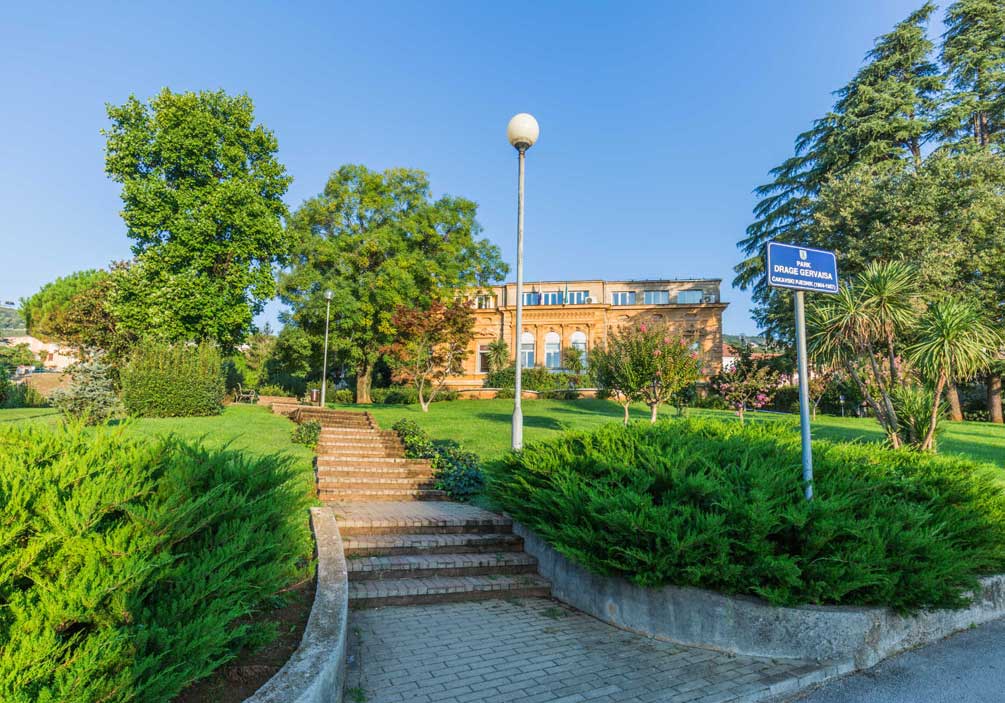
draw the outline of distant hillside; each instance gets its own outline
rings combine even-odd
[[[750,343],[757,346],[763,346],[765,343],[765,338],[761,335],[724,334],[723,335],[723,340],[732,346],[737,347],[744,343]]]
[[[5,328],[24,329],[24,322],[16,309],[4,306],[0,306],[0,328]]]

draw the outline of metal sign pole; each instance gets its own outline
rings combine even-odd
[[[802,466],[805,497],[808,502],[813,500],[813,478],[812,453],[808,382],[808,364],[807,360],[804,293],[801,289],[794,292],[797,352],[798,356],[798,369],[802,454]]]

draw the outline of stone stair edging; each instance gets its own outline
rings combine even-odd
[[[311,522],[317,546],[317,576],[315,597],[300,645],[283,667],[250,697],[244,703],[342,703],[345,676],[348,611],[348,588],[347,567],[341,538],[333,510],[328,507],[312,507]]]
[[[751,596],[733,596],[696,588],[671,586],[650,589],[637,586],[624,579],[593,574],[557,552],[544,540],[514,519],[513,532],[523,538],[525,551],[538,559],[538,574],[551,581],[553,597],[616,627],[658,639],[740,655],[809,660],[831,663],[834,676],[869,667],[890,656],[943,638],[955,633],[1005,616],[1005,574],[981,578],[981,590],[969,607],[958,610],[925,611],[908,617],[882,607],[818,606],[780,607]]]

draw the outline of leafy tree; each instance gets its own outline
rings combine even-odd
[[[586,358],[582,350],[570,346],[562,350],[562,360],[563,368],[575,379],[577,384],[587,368]]]
[[[754,359],[752,346],[748,343],[740,347],[737,361],[732,368],[723,370],[711,380],[711,385],[714,390],[736,409],[741,423],[745,422],[745,412],[748,407],[759,409],[766,406],[770,402],[779,383],[780,374],[772,363]]]
[[[957,298],[947,298],[933,303],[921,318],[914,332],[917,341],[906,349],[907,355],[913,359],[922,373],[935,384],[934,399],[929,426],[921,444],[921,450],[933,450],[942,392],[948,382],[967,380],[982,372],[987,371],[992,362],[992,356],[1002,345],[1002,338],[988,323],[984,314],[974,303]]]
[[[893,160],[907,160],[915,165],[920,164],[924,144],[937,136],[939,97],[942,85],[938,67],[932,60],[933,46],[924,29],[936,7],[929,1],[888,33],[878,38],[863,67],[847,85],[838,91],[833,110],[815,122],[811,129],[797,136],[795,154],[770,172],[774,180],[755,189],[760,200],[754,208],[755,219],[738,245],[748,257],[736,267],[735,286],[754,289],[755,319],[773,339],[790,340],[792,333],[791,295],[767,287],[764,273],[764,251],[766,243],[773,240],[834,248],[816,236],[813,226],[819,192],[827,181],[860,164],[872,165]]]
[[[449,378],[463,373],[463,363],[468,353],[468,346],[474,335],[474,317],[467,301],[459,297],[447,304],[434,300],[426,310],[404,306],[399,308],[392,321],[398,332],[398,338],[388,349],[395,380],[414,385],[422,411],[427,413],[430,404],[444,387]]]
[[[946,119],[952,132],[983,147],[996,143],[1000,144],[1005,135],[1005,5],[999,0],[959,0],[948,7],[945,20],[946,29],[942,51],[942,59],[953,91],[946,112]]]
[[[398,168],[377,172],[360,165],[344,165],[331,175],[322,193],[304,203],[293,216],[290,229],[297,242],[290,271],[281,278],[281,297],[292,309],[292,319],[308,336],[319,360],[325,322],[324,290],[333,290],[330,344],[334,353],[356,373],[356,403],[369,404],[373,370],[384,352],[398,337],[393,315],[403,307],[426,309],[435,301],[452,300],[460,290],[491,283],[501,277],[506,269],[495,246],[478,236],[482,230],[476,219],[476,204],[466,199],[448,196],[432,201],[427,175],[419,170]]]
[[[62,277],[44,285],[38,292],[28,298],[21,300],[21,313],[29,334],[45,341],[77,341],[68,339],[70,329],[77,327],[79,323],[70,320],[76,304],[84,300],[93,298],[96,289],[109,278],[108,272],[100,270],[85,270]]]
[[[139,336],[154,336],[172,341],[214,340],[225,350],[233,349],[252,330],[252,318],[275,293],[274,265],[285,261],[290,244],[281,222],[287,211],[282,199],[291,179],[276,158],[278,144],[272,132],[254,121],[253,103],[247,95],[231,96],[222,91],[175,93],[165,89],[146,104],[131,96],[124,105],[107,107],[112,126],[106,130],[106,174],[122,185],[123,217],[133,242],[134,262],[116,273],[112,310],[125,328]]]
[[[27,344],[23,343],[11,346],[5,345],[0,345],[0,369],[12,370],[19,366],[35,366],[38,362],[38,360]]]
[[[613,391],[620,397],[625,408],[625,423],[628,417],[628,404],[633,401],[644,402],[650,409],[650,421],[656,422],[659,408],[699,378],[700,374],[700,361],[681,337],[674,335],[668,325],[640,323],[617,330],[609,336],[606,350],[598,350],[591,362],[602,388]]]

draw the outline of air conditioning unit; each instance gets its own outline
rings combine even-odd
[[[594,298],[589,296],[585,298],[585,303],[588,304],[593,304],[596,302]]]
[[[704,295],[702,299],[703,304],[704,303],[712,303],[716,302],[715,300],[715,296],[713,295]]]

